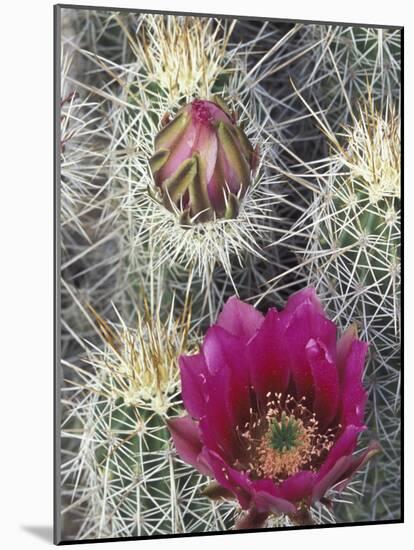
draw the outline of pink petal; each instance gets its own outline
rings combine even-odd
[[[287,500],[293,503],[297,503],[305,499],[307,499],[311,496],[316,479],[316,473],[309,471],[301,471],[282,482],[279,487],[281,495]]]
[[[217,325],[225,329],[230,333],[235,336],[241,337],[247,340],[251,338],[258,330],[263,322],[264,318],[261,312],[260,312],[252,306],[239,300],[235,295],[234,297],[229,298],[224,307],[217,320]]]
[[[331,488],[340,480],[344,473],[348,468],[352,460],[351,456],[342,456],[335,464],[315,485],[312,495],[312,502],[316,502],[320,500],[330,488]]]
[[[205,397],[206,403],[205,414],[200,420],[200,428],[205,445],[230,461],[234,459],[240,449],[240,440],[237,435],[236,427],[243,425],[250,418],[250,396],[248,372],[248,366],[245,358],[244,345],[242,340],[232,335],[220,326],[212,326],[207,332],[202,350],[207,366],[207,372],[205,390]]]
[[[202,443],[201,443],[199,430],[197,424],[188,416],[170,419],[167,424],[172,437],[178,454],[183,461],[193,466],[204,475],[211,475],[211,472],[204,462],[201,458],[200,454],[202,450]]]
[[[297,398],[306,397],[312,402],[314,393],[314,382],[306,351],[306,347],[310,339],[318,340],[323,343],[333,363],[336,359],[336,325],[320,314],[320,306],[308,297],[306,300],[289,301],[287,307],[279,313],[281,322],[284,326],[283,343],[285,356],[289,360],[290,368],[296,388]],[[296,308],[292,307],[292,303],[299,302]]]
[[[196,125],[197,134],[192,147],[192,153],[199,152],[202,159],[205,172],[204,179],[206,185],[212,177],[216,165],[218,148],[217,139],[215,132],[210,126],[200,123]]]
[[[213,392],[217,398],[222,400],[227,409],[227,422],[231,424],[234,429],[236,425],[245,423],[248,419],[250,404],[249,375],[249,366],[246,359],[245,344],[244,340],[231,334],[221,326],[216,325],[208,329],[202,349],[209,372],[207,383],[215,386],[207,388],[208,394],[211,398]],[[228,369],[228,380],[221,380],[221,372]],[[211,404],[207,407],[211,409]]]
[[[289,314],[293,313],[299,307],[304,304],[311,304],[315,312],[325,317],[324,311],[317,296],[315,289],[312,287],[308,287],[291,295],[288,299],[284,309],[283,310],[283,314]]]
[[[281,348],[279,313],[273,308],[268,311],[262,324],[255,335],[249,342],[247,346],[247,355],[250,366],[250,381],[261,404],[265,406],[268,398],[266,396],[267,392],[278,393],[284,393],[288,387],[289,379],[289,365]]]
[[[205,415],[199,420],[199,426],[202,440],[205,446],[221,455],[225,459],[232,462],[238,454],[239,446],[239,442],[235,428],[236,426],[236,421],[230,405],[231,383],[229,369],[225,367],[219,371],[214,375],[209,375],[207,382],[206,401],[207,403]]]
[[[321,499],[328,489],[334,486],[336,490],[341,491],[345,488],[356,471],[362,468],[373,456],[379,452],[380,448],[379,444],[376,442],[371,442],[365,452],[356,457],[352,457],[350,454],[342,456],[335,464],[318,482],[315,486],[312,497],[314,502],[315,502]]]
[[[237,195],[241,189],[246,183],[241,177],[238,171],[234,168],[232,164],[227,157],[227,156],[223,147],[219,141],[218,150],[218,161],[223,172],[226,183],[226,189],[230,190],[233,194]],[[242,152],[239,145],[237,146],[239,153],[239,161],[245,165],[247,170],[248,168],[247,163],[243,156]]]
[[[186,410],[195,418],[200,418],[204,412],[205,406],[205,390],[207,367],[202,353],[190,356],[180,356],[179,363],[182,387],[181,394]]]
[[[297,512],[296,506],[291,502],[285,498],[281,491],[273,481],[269,479],[265,479],[261,480],[257,480],[251,481],[251,488],[253,495],[253,500],[258,511],[262,512],[291,514]]]
[[[227,196],[227,190],[225,186],[224,178],[221,176],[217,162],[216,161],[216,166],[212,176],[208,183],[208,195],[211,203],[216,213],[224,214],[225,209],[226,205],[224,191]]]
[[[358,425],[362,425],[363,423],[367,394],[363,386],[362,381],[366,353],[368,346],[367,344],[358,340],[356,340],[351,343],[351,348],[346,360],[342,384],[342,417],[341,421],[343,425],[351,424]]]
[[[318,481],[322,478],[335,466],[336,462],[344,456],[352,454],[356,447],[358,436],[364,428],[360,426],[348,425],[345,428],[330,450],[318,473]]]
[[[295,514],[297,510],[296,506],[287,500],[279,497],[275,497],[264,491],[260,491],[255,493],[254,500],[255,505],[259,512],[269,512],[277,514]]]
[[[195,126],[190,121],[190,123],[179,141],[172,149],[168,160],[160,170],[157,175],[157,180],[162,182],[173,175],[185,160],[190,158],[192,155],[192,150],[194,142],[197,136],[197,132]]]
[[[340,338],[337,344],[337,365],[340,378],[342,383],[343,376],[348,355],[351,349],[353,341],[357,340],[357,329],[355,324],[351,324],[347,329]]]
[[[357,471],[362,469],[369,460],[381,451],[381,445],[376,441],[371,441],[366,450],[355,457],[353,457],[351,462],[348,468],[345,473],[341,477],[343,478],[338,486],[336,484],[335,490],[341,491],[345,488],[351,479]]]
[[[336,366],[333,362],[325,345],[321,340],[312,338],[306,346],[306,353],[311,369],[314,385],[314,392],[315,396],[313,409],[319,422],[320,429],[323,431],[329,427],[337,414],[339,399],[339,381]]]
[[[224,487],[233,493],[238,499],[240,504],[243,509],[248,509],[250,506],[252,498],[251,491],[251,486],[250,482],[245,474],[236,470],[228,465],[218,454],[205,448],[203,452],[206,461],[210,466],[216,480]]]

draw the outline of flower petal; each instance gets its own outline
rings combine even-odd
[[[222,423],[225,419],[234,428],[248,420],[250,404],[249,371],[245,349],[245,342],[240,338],[234,336],[220,326],[210,327],[206,335],[202,350],[208,367],[209,374],[207,382],[209,398],[217,398],[222,400],[223,404],[220,408],[227,408],[227,416],[222,418]],[[228,380],[221,380],[223,370],[228,370]]]
[[[321,307],[315,296],[313,289],[308,289],[294,295],[289,299],[285,309],[280,312],[280,319],[284,329],[283,338],[284,352],[290,363],[290,368],[296,388],[297,398],[306,397],[312,402],[314,393],[313,376],[307,359],[306,346],[311,339],[319,339],[325,346],[331,360],[335,363],[336,357],[336,326],[321,313]]]
[[[155,143],[154,144],[157,151],[162,148],[165,149],[169,149],[174,145],[180,140],[184,133],[188,128],[190,124],[190,117],[187,112],[181,111],[178,115],[163,128],[158,134],[155,139]]]
[[[202,353],[190,356],[181,355],[179,359],[179,363],[182,388],[181,392],[183,401],[186,409],[193,417],[198,419],[204,414],[205,406],[205,391],[207,366]]]
[[[192,157],[193,148],[192,147],[197,134],[194,125],[188,124],[185,129],[185,130],[174,143],[174,147],[171,149],[171,153],[167,161],[159,171],[157,174],[157,180],[162,182],[174,175],[184,161]],[[175,123],[175,119],[162,131],[165,131],[171,125]],[[166,145],[162,145],[163,148],[170,148]],[[189,115],[183,114],[184,119]]]
[[[256,334],[249,342],[247,346],[247,357],[249,362],[250,380],[251,384],[260,403],[264,407],[267,401],[266,393],[270,392],[284,393],[288,387],[290,370],[281,346],[279,314],[275,308],[268,311],[262,324]]]
[[[211,450],[219,454],[226,460],[233,462],[237,456],[237,452],[239,448],[239,442],[235,428],[237,423],[234,418],[234,414],[230,406],[231,382],[229,368],[224,367],[214,375],[209,375],[207,379],[206,411],[204,416],[199,420],[199,426],[203,443]]]
[[[203,454],[206,461],[210,466],[216,480],[224,487],[232,492],[237,498],[240,504],[243,509],[249,509],[252,499],[250,482],[245,474],[236,470],[228,465],[218,454],[213,451],[203,448]]]
[[[253,494],[253,498],[256,508],[261,512],[268,512],[280,514],[290,514],[298,512],[294,504],[284,497],[278,486],[270,479],[264,479],[262,480],[257,480],[251,481],[251,485]]]
[[[198,425],[188,416],[169,419],[167,424],[175,445],[178,454],[183,461],[193,466],[204,475],[211,475],[211,471],[203,460],[200,454],[202,450],[202,445]]]
[[[212,177],[208,183],[208,195],[211,203],[216,213],[220,216],[224,214],[226,207],[225,195],[227,192],[225,185],[225,179],[220,169],[220,165],[217,161]]]
[[[312,502],[318,502],[324,496],[326,492],[338,482],[349,467],[352,461],[352,457],[347,455],[348,456],[342,456],[335,464],[315,485],[312,495]]]
[[[230,191],[237,195],[240,189],[244,192],[249,184],[250,176],[250,167],[242,151],[242,149],[237,137],[233,134],[231,125],[224,122],[219,122],[217,126],[217,134],[219,146],[218,153],[220,163],[225,176],[226,182]]]
[[[270,512],[276,514],[295,514],[297,510],[296,506],[287,500],[280,497],[271,496],[268,492],[260,491],[255,493],[254,500],[257,510],[261,512]]]
[[[301,471],[288,478],[280,484],[279,489],[283,498],[293,503],[297,503],[311,496],[316,479],[316,473],[309,471]]]
[[[358,435],[363,431],[364,427],[361,426],[347,425],[330,450],[318,473],[318,481],[322,478],[335,466],[336,462],[344,456],[352,454],[355,449],[357,443]]]
[[[332,360],[324,343],[318,339],[311,338],[306,346],[306,353],[310,365],[315,388],[314,391],[315,395],[313,408],[319,423],[320,428],[323,432],[330,426],[337,414],[339,399],[339,385],[338,374],[336,366]]]
[[[365,452],[356,457],[351,456],[351,454],[342,456],[328,472],[318,482],[315,486],[312,497],[314,502],[320,500],[329,488],[334,487],[338,491],[342,491],[346,486],[356,471],[360,469],[374,456],[380,451],[379,443],[375,441],[370,443]]]
[[[235,295],[234,297],[229,298],[224,307],[217,320],[217,325],[225,329],[230,333],[235,336],[241,337],[247,340],[251,338],[257,331],[263,322],[264,318],[262,314],[252,306],[241,301]]]
[[[347,485],[356,472],[364,467],[367,462],[381,451],[381,445],[376,441],[371,441],[366,450],[357,456],[353,457],[351,462],[348,468],[345,473],[341,477],[343,478],[340,483],[340,484],[335,487],[337,491],[342,491]]]
[[[362,378],[366,354],[368,346],[367,344],[358,340],[352,342],[350,351],[347,356],[342,384],[342,416],[341,421],[343,425],[352,424],[359,426],[363,424],[364,413],[367,395],[362,383]]]
[[[353,342],[358,339],[357,336],[357,328],[355,324],[351,324],[342,335],[339,340],[337,344],[337,363],[338,371],[340,379],[342,383],[343,376],[345,369],[346,362]]]
[[[294,293],[289,297],[285,306],[283,310],[283,314],[289,314],[293,313],[299,307],[304,304],[308,304],[312,305],[315,312],[323,316],[325,315],[322,307],[316,293],[315,289],[312,287],[306,287],[306,288]]]

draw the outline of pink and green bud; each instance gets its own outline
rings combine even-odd
[[[232,116],[216,102],[204,100],[195,100],[180,109],[174,119],[164,126],[155,138],[155,151],[150,160],[150,166],[156,187],[162,202],[167,209],[174,212],[179,212],[183,223],[194,223],[205,222],[217,218],[235,218],[238,214],[240,203],[251,183],[256,160],[256,153],[241,127],[236,124]]]

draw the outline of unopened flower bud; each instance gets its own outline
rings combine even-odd
[[[217,218],[236,218],[238,213],[240,202],[250,185],[256,160],[256,154],[242,128],[235,124],[234,120],[227,111],[216,102],[204,100],[195,100],[182,108],[173,119],[164,126],[155,138],[155,151],[150,160],[150,165],[156,187],[162,202],[168,210],[179,213],[181,219],[186,223],[190,220],[194,223],[204,222]]]

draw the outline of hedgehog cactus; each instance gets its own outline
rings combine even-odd
[[[80,538],[120,537],[204,531],[206,527],[218,530],[227,529],[231,524],[233,507],[207,501],[202,492],[208,481],[180,461],[171,445],[165,422],[167,417],[151,409],[127,405],[125,401],[110,396],[98,397],[92,392],[83,403],[83,412],[79,415],[84,437],[88,437],[88,444],[81,447],[79,454],[82,466],[81,488],[74,493],[78,496],[85,520],[77,533]]]
[[[345,167],[349,172],[349,177],[343,181],[349,190],[344,194],[342,183],[334,181],[338,188],[332,190],[341,203],[336,205],[338,214],[330,218],[332,222],[339,225],[334,230],[338,248],[346,250],[351,264],[355,266],[355,278],[361,288],[372,289],[377,298],[366,301],[366,313],[370,318],[381,314],[383,326],[390,325],[394,330],[394,335],[398,338],[400,230],[400,149],[399,118],[391,104],[384,113],[379,112],[372,105],[361,107],[354,125],[345,127],[346,148],[341,158]],[[340,213],[344,206],[351,208]],[[352,218],[347,218],[351,213]]]
[[[307,42],[318,40],[320,45],[311,52],[314,59],[315,82],[310,91],[318,105],[324,105],[331,127],[336,130],[344,123],[352,123],[352,109],[356,102],[365,101],[370,93],[376,105],[382,106],[387,97],[398,97],[400,88],[400,61],[401,37],[399,29],[371,28],[317,25],[310,25],[305,34]]]
[[[394,337],[398,340],[399,320],[400,193],[400,151],[399,118],[396,108],[389,104],[384,113],[377,110],[372,103],[360,107],[352,125],[345,126],[342,134],[343,146],[335,139],[337,150],[331,159],[329,176],[323,180],[326,185],[316,198],[312,210],[315,216],[317,240],[314,245],[319,252],[315,261],[318,276],[341,297],[348,296],[352,299],[346,302],[350,308],[353,300],[358,303],[357,308],[361,316],[361,324],[378,340],[376,332],[392,329]]]
[[[156,86],[162,96],[172,102],[183,97],[188,97],[209,94],[214,86],[227,77],[230,68],[226,48],[234,25],[224,23],[219,24],[211,18],[206,19],[190,16],[182,17],[178,20],[175,16],[152,15],[147,14],[139,29],[139,39],[136,45],[136,51],[139,58],[143,60],[143,77]],[[152,102],[157,100],[155,94],[149,94]]]
[[[370,479],[363,482],[370,485],[371,495],[381,494],[375,505],[386,514],[390,502],[399,495],[400,431],[399,427],[400,353],[400,153],[399,118],[397,108],[390,103],[381,112],[371,103],[360,106],[358,113],[354,115],[352,124],[345,126],[341,136],[329,135],[335,149],[324,174],[318,181],[320,186],[309,209],[299,224],[311,232],[304,258],[308,278],[326,298],[329,310],[343,327],[351,320],[357,324],[362,335],[370,344],[370,358],[366,372],[369,385],[370,409],[369,425],[376,434],[384,450]],[[368,514],[370,505],[367,501],[360,514]]]
[[[369,428],[359,442],[362,457],[371,455],[370,439],[379,441],[383,453],[340,494],[329,482],[329,498],[307,498],[306,517],[299,517],[302,508],[294,498],[295,511],[266,516],[266,525],[281,527],[295,523],[396,519],[399,512],[399,257],[400,253],[399,142],[399,32],[393,31],[253,21],[61,9],[71,25],[62,25],[62,323],[63,406],[62,446],[62,537],[66,540],[227,530],[243,524],[243,506],[236,501],[223,501],[223,488],[209,482],[222,474],[198,469],[172,440],[167,426],[188,408],[178,369],[178,356],[193,358],[203,352],[202,339],[207,338],[227,300],[234,294],[263,313],[283,304],[294,290],[313,285],[337,328],[370,343],[367,362],[358,369],[358,379],[368,391],[365,422]],[[280,412],[271,435],[275,447],[294,446],[300,433]],[[354,463],[351,446],[345,462]],[[317,133],[314,116],[324,131]],[[242,327],[247,319],[236,317]]]
[[[184,306],[183,314],[176,320],[171,314],[164,324],[145,307],[146,313],[138,316],[136,329],[130,329],[122,322],[116,325],[109,323],[95,313],[97,325],[105,344],[104,350],[89,350],[87,361],[94,370],[83,369],[79,371],[87,383],[88,391],[84,393],[81,408],[75,407],[68,416],[67,424],[73,421],[73,416],[77,417],[84,439],[78,459],[84,462],[81,498],[88,519],[81,527],[79,537],[116,537],[203,531],[206,525],[221,529],[228,528],[233,506],[208,501],[202,493],[208,481],[179,460],[171,443],[166,421],[180,410],[180,389],[177,357],[182,352],[191,351],[195,335],[190,333],[190,315],[188,307]],[[63,475],[71,475],[72,466]],[[68,424],[63,429],[70,431]]]

